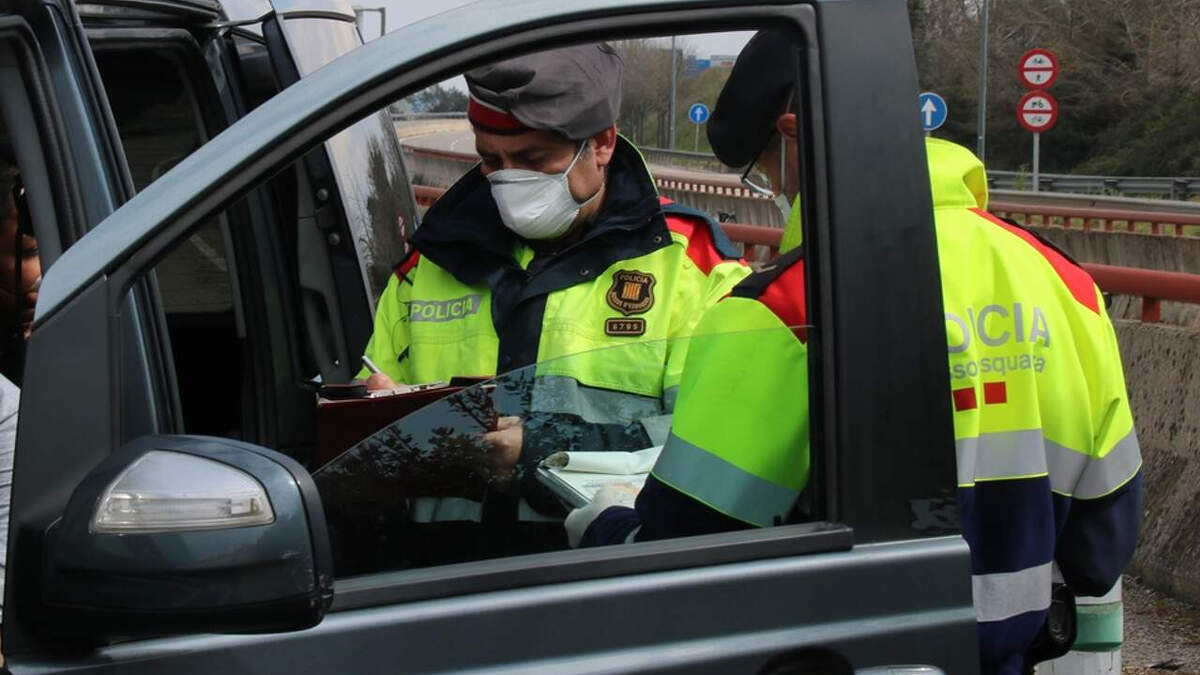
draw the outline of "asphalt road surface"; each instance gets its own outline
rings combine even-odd
[[[1125,625],[1125,639],[1122,653],[1123,673],[1135,675],[1165,675],[1169,673],[1200,675],[1200,608],[1167,597],[1143,585],[1135,577],[1125,576],[1123,589]]]
[[[421,148],[474,154],[475,150],[473,133],[468,128],[460,131],[453,131],[429,133],[404,139],[403,143]]]

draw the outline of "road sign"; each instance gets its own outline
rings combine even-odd
[[[698,125],[703,124],[708,120],[710,113],[709,108],[704,104],[699,102],[694,104],[689,108],[688,117],[693,123]]]
[[[1020,81],[1028,88],[1036,90],[1049,88],[1057,78],[1059,71],[1059,65],[1056,56],[1048,50],[1042,49],[1033,49],[1026,52],[1020,59],[1018,73]]]
[[[1047,131],[1055,125],[1058,117],[1058,102],[1048,92],[1036,90],[1028,93],[1020,99],[1017,111],[1019,123],[1028,131],[1038,133]]]
[[[919,95],[919,110],[924,131],[929,132],[937,129],[944,124],[948,116],[948,107],[944,99],[938,94],[931,92],[924,92]]]

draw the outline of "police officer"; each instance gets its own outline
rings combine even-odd
[[[455,376],[487,376],[557,359],[535,380],[530,407],[540,418],[505,416],[486,438],[503,466],[529,467],[549,450],[641,449],[664,441],[682,362],[678,339],[688,334],[703,311],[749,272],[719,227],[704,215],[660,200],[652,178],[637,149],[617,133],[622,67],[619,56],[607,44],[590,44],[523,56],[467,72],[468,113],[481,163],[466,174],[431,207],[413,238],[413,251],[398,268],[381,296],[366,354],[383,373],[359,373],[374,388],[448,380]],[[457,514],[448,516],[446,499],[420,502],[417,519],[478,519],[479,503],[455,501]],[[567,415],[582,425],[563,435],[561,419],[547,424],[546,415]],[[521,517],[537,518],[522,501]]]
[[[974,594],[984,673],[1020,673],[1029,665],[1025,659],[1047,619],[1055,562],[1074,593],[1100,596],[1116,582],[1136,543],[1140,514],[1141,461],[1114,333],[1099,291],[1085,271],[1036,236],[987,214],[984,166],[968,150],[944,141],[927,143],[944,300],[963,530],[972,552]],[[770,270],[747,278],[707,313],[695,331],[679,393],[671,435],[633,509],[622,506],[620,495],[602,493],[593,504],[568,516],[567,531],[584,545],[715,532],[785,522],[808,480],[807,381],[805,331],[806,316],[802,248],[783,255]],[[709,133],[715,153],[728,165],[745,165],[783,137],[794,154],[796,117],[787,111],[793,87],[787,60],[796,60],[786,36],[765,31],[753,38],[741,55],[719,99]],[[796,197],[795,155],[762,166],[777,190]],[[729,396],[730,382],[748,378],[754,385],[751,395]],[[769,351],[772,358],[747,357]]]

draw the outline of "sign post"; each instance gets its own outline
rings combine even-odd
[[[939,95],[933,92],[924,92],[919,95],[919,108],[923,129],[928,137],[932,131],[941,127],[945,122],[948,116],[948,107],[944,99]]]
[[[1058,117],[1058,102],[1045,89],[1053,84],[1059,73],[1059,64],[1056,56],[1047,49],[1031,49],[1021,56],[1018,66],[1018,76],[1022,84],[1030,90],[1020,101],[1017,108],[1018,121],[1027,130],[1033,133],[1033,192],[1040,191],[1040,134],[1054,127]]]
[[[1055,125],[1058,115],[1058,103],[1048,92],[1037,90],[1026,93],[1018,103],[1018,121],[1027,130],[1033,133],[1033,191],[1037,192],[1039,188],[1040,138],[1041,133],[1050,129]]]
[[[710,115],[709,107],[702,103],[698,102],[691,105],[688,112],[689,119],[695,124],[694,151],[698,151],[698,139],[700,126],[706,122]]]

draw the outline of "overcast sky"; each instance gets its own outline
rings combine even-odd
[[[366,7],[386,7],[388,32],[403,26],[459,6],[470,4],[471,0],[352,0],[352,5]],[[689,35],[686,40],[700,58],[706,58],[715,54],[727,55],[737,55],[753,33],[747,32]],[[364,19],[363,33],[365,38],[371,39],[379,34],[379,21],[377,13],[370,13]],[[466,88],[458,77],[459,88]]]

